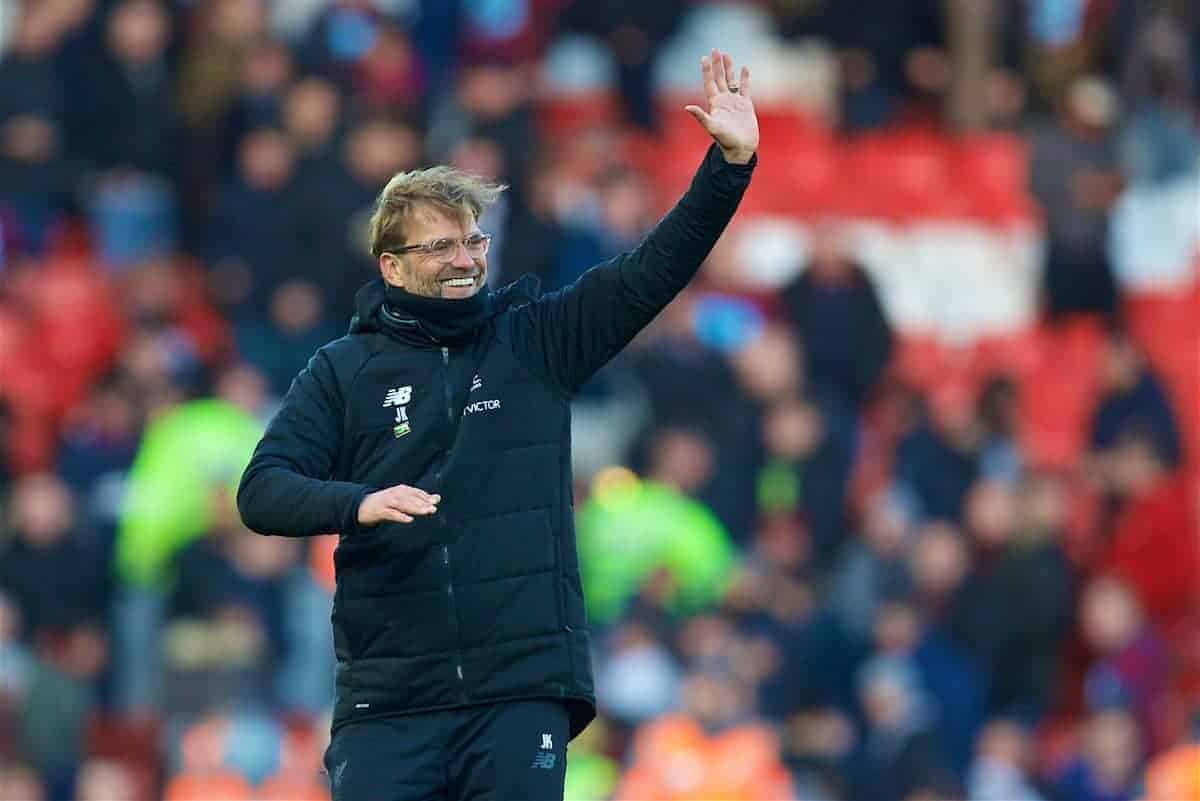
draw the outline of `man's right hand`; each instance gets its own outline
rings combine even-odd
[[[370,494],[364,497],[358,509],[357,518],[360,525],[369,526],[385,521],[392,521],[404,523],[413,522],[414,516],[434,514],[437,510],[437,504],[441,499],[440,495],[430,494],[418,488],[406,485],[397,485]]]

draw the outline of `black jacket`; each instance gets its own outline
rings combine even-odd
[[[356,719],[521,698],[552,697],[569,701],[574,737],[595,714],[588,637],[574,535],[570,457],[570,398],[590,376],[632,339],[691,279],[735,211],[754,165],[728,165],[714,146],[681,201],[634,250],[595,267],[563,291],[542,295],[529,278],[491,294],[488,316],[463,347],[445,347],[388,307],[380,280],[360,290],[350,334],[321,348],[293,383],[243,476],[237,502],[246,526],[261,533],[303,536],[339,530],[333,622],[338,663],[334,727]],[[359,528],[356,511],[366,493],[403,482],[442,496],[437,515]]]

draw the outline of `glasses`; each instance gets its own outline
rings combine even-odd
[[[446,262],[453,261],[460,243],[466,250],[468,255],[473,258],[479,258],[487,253],[492,238],[490,234],[474,233],[463,238],[439,238],[426,243],[410,245],[389,249],[389,252],[396,254],[414,252],[431,257],[439,261]]]

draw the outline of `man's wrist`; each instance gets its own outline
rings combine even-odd
[[[733,164],[744,165],[748,164],[756,152],[752,149],[736,148],[728,149],[719,145],[723,157],[726,162]]]

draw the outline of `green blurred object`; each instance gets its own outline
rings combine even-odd
[[[568,753],[564,792],[564,801],[604,801],[609,798],[615,790],[619,776],[618,765],[611,759],[585,750],[577,751],[573,746]]]
[[[795,511],[799,504],[799,480],[795,466],[785,460],[775,459],[762,469],[759,474],[756,488],[757,504],[760,511],[766,514]]]
[[[184,403],[148,425],[130,473],[128,491],[120,521],[116,549],[117,574],[123,582],[144,587],[162,587],[168,580],[168,570],[174,554],[208,529],[212,523],[212,492],[224,488],[232,502],[241,476],[262,433],[263,425],[243,410],[223,400],[207,399]]]
[[[673,583],[667,598],[669,609],[678,614],[687,614],[710,606],[722,596],[735,564],[735,549],[723,526],[707,507],[665,485],[641,480],[630,471],[613,469],[597,476],[596,489],[578,514],[578,540],[581,568],[589,616],[600,623],[609,622],[618,617],[644,580],[658,570],[665,570]]]

